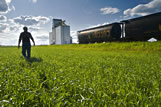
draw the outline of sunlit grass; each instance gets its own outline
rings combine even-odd
[[[149,42],[134,42],[130,43],[107,43],[82,45],[74,44],[76,45],[50,46],[38,46],[32,48],[32,58],[29,60],[25,60],[21,55],[21,50],[18,50],[17,47],[0,47],[0,106],[77,106],[96,106],[94,107],[103,106],[160,106],[161,104],[161,42],[147,43]]]

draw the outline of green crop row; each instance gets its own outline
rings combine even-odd
[[[51,47],[68,48],[77,49],[90,50],[88,49],[92,50],[105,51],[139,51],[148,52],[161,51],[161,41],[157,41],[159,42],[111,42],[103,43],[87,44],[80,44],[64,45],[60,45],[48,46]]]
[[[101,107],[114,106],[161,106],[161,46],[161,42],[149,43],[134,42],[132,43],[108,43],[96,44],[78,45],[78,44],[58,46],[55,45],[51,46],[41,46],[33,47],[31,52],[32,56],[29,60],[23,58],[21,54],[21,50],[18,50],[17,47],[0,47],[0,106],[22,106],[26,107],[33,106],[49,106],[53,107],[72,106],[76,107],[78,106],[82,107],[87,106]]]

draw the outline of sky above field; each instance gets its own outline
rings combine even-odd
[[[119,21],[142,16],[158,12],[161,12],[161,0],[0,0],[0,45],[17,45],[18,43],[19,34],[23,31],[23,27],[26,26],[28,27],[35,40],[37,45],[42,45],[49,44],[49,32],[51,32],[52,26],[52,19],[55,18],[66,20],[66,24],[70,25],[71,29],[71,35],[73,38],[73,42],[77,42],[77,31],[88,28],[102,25],[107,24],[114,22],[119,22]]]

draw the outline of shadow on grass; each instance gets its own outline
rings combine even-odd
[[[28,59],[25,60],[30,63],[37,62],[42,62],[43,61],[42,58],[32,57]]]

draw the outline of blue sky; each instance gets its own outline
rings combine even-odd
[[[23,26],[27,26],[32,34],[35,40],[37,45],[44,44],[49,44],[49,40],[48,39],[52,26],[52,19],[55,18],[66,20],[66,24],[70,25],[71,29],[71,36],[73,37],[73,41],[77,43],[77,37],[76,32],[80,30],[96,26],[98,26],[114,22],[118,22],[122,20],[138,17],[158,12],[161,12],[161,0],[0,0],[0,45],[17,45],[19,35],[23,30],[22,31]]]

